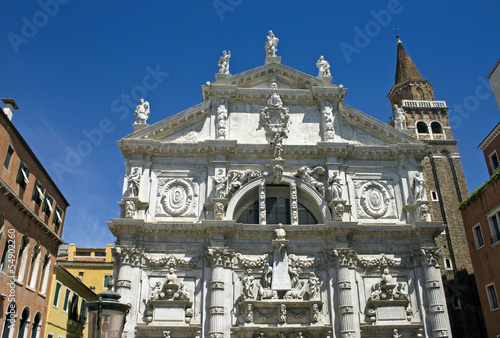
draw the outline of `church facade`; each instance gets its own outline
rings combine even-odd
[[[446,103],[425,97],[404,99],[404,85],[392,90],[389,98],[394,104],[394,117],[390,124],[379,121],[343,103],[347,89],[332,83],[328,62],[322,57],[318,60],[319,76],[311,76],[281,64],[281,57],[276,56],[277,39],[270,31],[266,44],[265,65],[234,75],[229,74],[229,52],[221,57],[216,81],[203,86],[203,102],[153,125],[148,125],[149,103],[142,101],[136,110],[137,121],[133,133],[117,142],[127,163],[120,217],[107,223],[117,240],[115,259],[115,285],[122,302],[132,304],[125,326],[126,337],[452,337],[452,330],[440,267],[443,261],[437,238],[445,230],[442,219],[434,219],[433,200],[426,181],[433,173],[425,171],[430,149],[416,121],[411,110],[425,103],[443,117],[430,126],[438,138],[447,138]]]

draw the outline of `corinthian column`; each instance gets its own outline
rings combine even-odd
[[[347,338],[356,337],[354,314],[352,299],[351,273],[350,268],[355,266],[356,262],[355,259],[356,255],[353,251],[345,249],[341,250],[333,250],[333,256],[336,260],[337,272],[337,283],[336,285],[338,297],[338,306],[337,308],[339,317],[340,329],[340,337]]]
[[[445,296],[444,293],[440,271],[437,265],[437,257],[439,253],[438,248],[422,248],[421,251],[422,264],[425,275],[425,282],[426,294],[428,302],[428,307],[429,319],[432,331],[432,337],[450,337],[449,330],[449,321],[447,313]]]
[[[232,264],[233,253],[227,248],[210,247],[208,250],[208,259],[212,268],[212,272],[210,284],[209,324],[209,338],[223,338],[226,332],[228,338],[230,333],[225,331],[229,327],[226,323],[230,322],[224,317],[229,313],[225,308],[224,304],[225,300],[226,276],[226,272],[227,268],[231,268]]]

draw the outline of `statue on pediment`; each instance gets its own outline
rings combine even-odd
[[[330,67],[330,65],[328,61],[324,60],[324,56],[322,54],[316,64],[317,68],[318,66],[319,72],[318,77],[327,77],[331,76]]]
[[[146,122],[148,118],[150,113],[150,109],[149,102],[141,98],[140,100],[140,104],[136,106],[135,111],[136,120],[135,124],[146,124]]]
[[[229,63],[231,55],[231,53],[230,51],[226,52],[224,49],[223,53],[224,54],[220,57],[218,65],[220,69],[219,70],[219,74],[230,74],[229,71]]]
[[[273,33],[272,30],[269,30],[268,35],[266,39],[265,49],[266,51],[266,56],[268,56],[275,57],[276,55],[277,47],[279,40]]]

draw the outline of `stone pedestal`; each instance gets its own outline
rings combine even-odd
[[[272,63],[276,63],[281,64],[281,57],[277,56],[267,56],[265,60],[265,63],[266,65]]]

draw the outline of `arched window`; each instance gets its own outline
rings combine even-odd
[[[33,321],[30,338],[39,338],[40,331],[41,325],[41,316],[40,312],[37,312],[33,320]]]
[[[443,129],[441,123],[434,121],[431,124],[431,129],[433,134],[441,134],[443,133]]]
[[[40,243],[39,242],[34,246],[33,250],[30,263],[30,268],[27,283],[29,287],[34,288],[36,287],[37,276],[38,276],[41,253]]]
[[[419,121],[418,123],[417,121],[417,130],[419,134],[424,133],[429,133],[428,125],[424,122],[423,121]]]
[[[41,293],[45,294],[45,293],[47,289],[48,280],[48,276],[50,272],[50,258],[51,256],[49,251],[47,251],[47,252],[44,256],[41,273],[41,278],[39,286],[39,289]]]
[[[11,302],[8,307],[4,310],[5,318],[4,326],[3,327],[2,338],[12,338],[13,336],[15,326],[15,322],[17,317],[17,306],[15,302]]]
[[[16,274],[15,275],[17,276],[18,280],[22,282],[24,277],[28,256],[29,244],[29,238],[27,234],[24,234],[21,239],[19,247],[16,270]]]
[[[291,224],[291,216],[290,187],[286,185],[270,185],[266,187],[265,211],[266,209],[266,224]],[[259,224],[259,204],[258,194],[252,192],[248,194],[253,197],[250,201],[248,201],[237,208],[240,211],[236,215],[238,223],[251,224]],[[297,203],[298,219],[299,224],[303,225],[318,224],[317,220],[312,211],[307,207],[305,203],[301,203],[301,195],[299,194]]]
[[[25,333],[27,329],[29,322],[29,310],[26,306],[23,311],[21,315],[18,333],[18,338],[23,338],[25,337]]]

